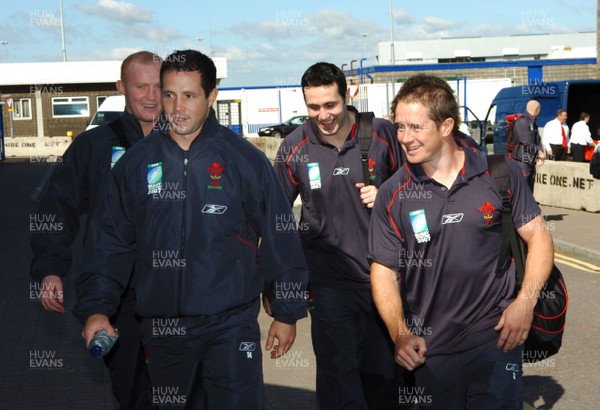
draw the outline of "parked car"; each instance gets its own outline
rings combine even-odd
[[[275,138],[283,138],[289,134],[293,131],[305,121],[309,118],[307,115],[302,115],[300,116],[295,116],[280,124],[265,127],[261,127],[258,132],[258,136],[271,136]]]
[[[125,108],[125,98],[122,94],[117,96],[110,96],[105,99],[98,108],[92,119],[86,128],[86,131],[109,122],[116,118],[120,117],[123,112]]]

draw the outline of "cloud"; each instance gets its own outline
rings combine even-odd
[[[148,26],[135,25],[123,28],[122,33],[132,38],[145,40],[156,43],[171,43],[183,37],[183,36],[179,31],[172,27],[168,26],[158,26],[156,25]]]
[[[151,12],[126,1],[110,0],[100,0],[95,4],[91,5],[85,4],[74,4],[74,7],[80,10],[86,14],[107,19],[111,21],[115,21],[126,24],[141,23],[148,23],[152,21],[152,16]]]
[[[436,17],[431,16],[427,16],[423,18],[423,27],[426,32],[432,33],[450,30],[458,26],[459,22],[456,22]]]
[[[256,83],[256,78],[252,81],[252,77],[268,78],[261,83],[274,84],[299,83],[300,78],[306,68],[318,61],[327,61],[340,66],[345,63],[349,68],[351,60],[360,60],[364,55],[365,46],[370,60],[374,61],[377,41],[389,39],[389,27],[383,27],[375,22],[360,19],[340,10],[321,10],[315,13],[305,14],[296,12],[285,14],[279,11],[275,18],[257,23],[245,22],[226,29],[229,33],[233,32],[245,40],[237,42],[236,46],[227,48],[225,52],[217,52],[217,55],[224,55],[228,60],[229,78],[235,78],[237,82]],[[277,74],[269,74],[272,66],[278,68],[272,72]],[[358,67],[360,63],[354,62],[354,69]]]
[[[393,11],[393,19],[396,24],[401,25],[408,25],[413,24],[415,20],[408,10],[402,8],[397,10]]]
[[[137,48],[129,48],[124,47],[120,48],[115,48],[107,50],[101,49],[97,49],[93,51],[90,55],[90,60],[105,61],[122,60],[131,54],[142,50]]]

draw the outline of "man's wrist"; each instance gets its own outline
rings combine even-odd
[[[86,324],[91,321],[93,320],[102,319],[109,321],[109,320],[108,316],[102,313],[93,313],[88,316],[85,321]]]

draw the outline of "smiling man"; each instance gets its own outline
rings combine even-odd
[[[281,295],[270,305],[274,319],[269,329],[265,347],[274,359],[288,352],[295,340],[297,320],[306,316],[305,292],[309,275],[296,229],[278,229],[278,220],[291,220],[292,213],[267,157],[240,136],[218,123],[212,107],[217,97],[215,64],[208,56],[193,50],[182,50],[168,56],[160,69],[164,111],[170,126],[154,134],[127,152],[114,168],[100,230],[98,263],[86,267],[87,273],[95,276],[100,285],[79,303],[77,312],[87,322],[82,334],[88,344],[94,334],[103,329],[115,333],[108,320],[116,308],[115,301],[131,279],[136,292],[136,312],[142,319],[142,335],[152,387],[152,405],[162,408],[178,403],[190,408],[229,409],[264,409],[260,332],[257,317],[260,305],[259,296],[263,290],[296,289],[294,295]]]
[[[64,154],[62,161],[53,172],[39,204],[38,213],[52,215],[65,228],[58,232],[37,232],[32,234],[31,245],[33,256],[31,267],[31,276],[42,283],[41,301],[43,308],[51,312],[65,313],[65,300],[63,281],[70,269],[72,260],[72,246],[80,230],[80,216],[88,216],[84,230],[83,245],[94,248],[89,219],[105,196],[106,184],[111,169],[127,149],[150,134],[160,116],[161,108],[160,77],[161,57],[146,51],[140,51],[126,57],[121,66],[121,75],[116,84],[117,89],[125,98],[125,111],[118,119],[78,135]],[[143,408],[149,405],[145,392],[150,392],[139,336],[139,325],[133,313],[134,294],[129,290],[124,295],[118,310],[112,319],[114,325],[120,329],[120,342],[105,359],[111,375],[113,390],[121,408]],[[90,282],[86,286],[96,286]]]
[[[380,188],[371,219],[369,238],[369,257],[372,262],[371,280],[375,302],[395,345],[395,360],[406,369],[414,371],[417,386],[430,409],[522,409],[522,345],[527,337],[539,291],[549,276],[553,259],[552,239],[544,224],[540,211],[517,164],[509,160],[513,218],[518,233],[528,247],[528,257],[522,289],[515,298],[515,270],[510,260],[506,261],[503,276],[495,273],[502,239],[501,224],[502,205],[497,187],[489,173],[485,154],[456,140],[459,108],[452,90],[444,79],[419,74],[405,81],[392,104],[398,137],[409,163],[395,174]]]
[[[359,113],[350,105],[344,73],[333,64],[321,62],[313,65],[304,73],[301,83],[310,120],[306,122],[289,135],[280,146],[275,163],[278,177],[291,205],[299,194],[302,200],[300,233],[310,271],[311,311],[312,320],[311,337],[317,361],[317,396],[321,409],[353,408],[358,409],[397,409],[401,369],[393,363],[393,348],[374,306],[370,290],[367,240],[370,209],[374,203],[378,187],[397,170],[402,160],[393,124],[383,119],[373,119],[369,160],[370,185],[364,185],[360,146],[357,125]]]

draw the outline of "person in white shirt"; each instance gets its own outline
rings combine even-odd
[[[545,124],[543,139],[547,152],[549,158],[552,159],[553,156],[556,161],[561,161],[566,160],[567,154],[570,153],[569,147],[569,130],[566,124],[567,116],[566,110],[558,109],[556,118]]]
[[[585,162],[584,158],[585,156],[585,148],[589,145],[593,147],[594,144],[588,124],[590,117],[589,113],[583,112],[580,115],[580,121],[577,122],[572,126],[569,145],[574,161],[579,162]]]

